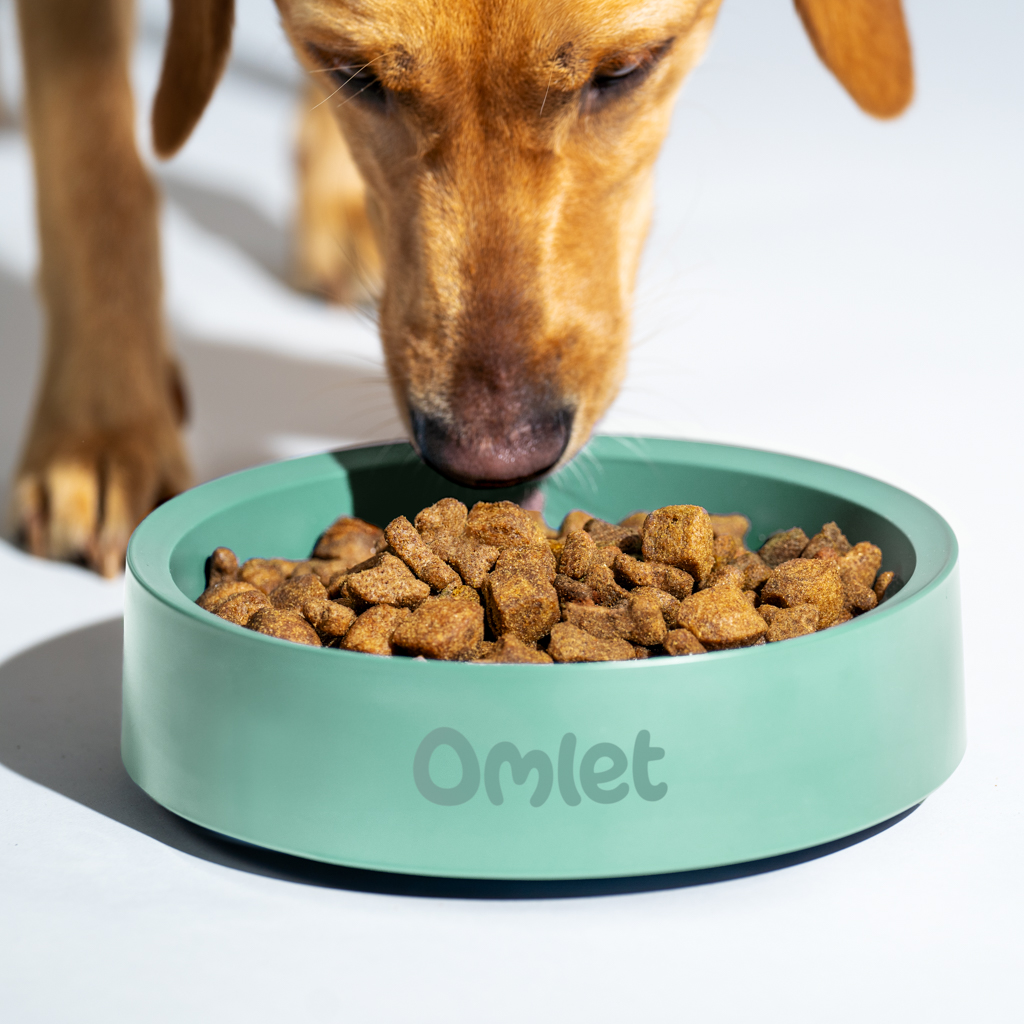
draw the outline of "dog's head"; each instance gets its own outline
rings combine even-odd
[[[471,485],[499,485],[532,478],[566,461],[581,447],[615,395],[624,372],[634,277],[650,216],[652,172],[679,85],[704,50],[721,0],[278,0],[282,20],[301,60],[322,81],[367,186],[368,205],[385,263],[385,287],[380,310],[381,337],[396,398],[422,457],[446,476]],[[797,0],[797,7],[818,53],[863,108],[882,117],[902,111],[912,91],[909,49],[898,0]],[[202,0],[197,6],[217,11],[219,0]]]

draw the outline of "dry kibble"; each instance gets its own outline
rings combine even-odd
[[[607,566],[599,564],[591,567],[583,581],[590,589],[594,602],[602,605],[613,606],[622,603],[628,596],[628,592],[616,583],[612,569]]]
[[[477,588],[481,587],[487,574],[493,566],[500,551],[497,547],[466,537],[453,545],[447,559],[466,585]]]
[[[530,514],[511,501],[479,502],[470,510],[467,521],[468,532],[479,541],[500,548],[546,544],[546,533],[540,529]]]
[[[494,634],[499,636],[510,632],[527,642],[535,641],[545,635],[560,618],[561,612],[557,593],[551,583],[538,579],[521,576],[510,570],[495,570],[486,579],[484,589],[488,621]]]
[[[682,601],[677,618],[677,625],[688,630],[709,650],[720,650],[748,646],[756,642],[766,633],[768,626],[755,609],[751,607],[738,588],[723,586],[701,591]]]
[[[710,516],[700,505],[675,505],[630,515],[616,525],[579,510],[567,514],[557,537],[540,515],[507,501],[479,502],[471,509],[448,497],[420,511],[413,521],[398,515],[383,531],[360,519],[342,515],[320,537],[310,559],[253,558],[240,565],[230,548],[217,548],[206,562],[208,584],[196,604],[228,621],[289,641],[379,655],[493,664],[528,664],[645,659],[662,655],[679,656],[779,642],[838,625],[875,607],[893,583],[893,572],[881,572],[882,550],[867,541],[851,546],[835,522],[827,523],[810,541],[799,526],[773,535],[756,554],[744,546],[750,520],[740,514]]]
[[[550,655],[525,643],[513,634],[506,634],[497,641],[488,645],[487,650],[474,660],[482,663],[495,664],[551,664],[553,660]]]
[[[568,602],[594,604],[593,592],[587,584],[573,579],[563,574],[556,574],[553,581],[553,585],[561,601]]]
[[[221,582],[237,579],[239,565],[236,554],[230,549],[225,547],[217,547],[207,561],[206,574],[208,586]]]
[[[241,626],[246,626],[252,617],[257,611],[271,606],[270,600],[263,592],[254,588],[246,591],[239,592],[218,604],[214,611],[217,616]]]
[[[797,604],[788,608],[777,608],[769,624],[766,639],[769,643],[811,634],[817,630],[819,621],[819,609],[815,604]]]
[[[788,607],[808,603],[816,605],[819,611],[819,628],[823,629],[835,624],[843,608],[843,587],[836,560],[806,559],[798,558],[783,563],[775,569],[761,591],[761,602]]]
[[[879,574],[874,585],[874,591],[879,602],[881,602],[895,578],[895,573],[891,571],[887,571]]]
[[[215,612],[218,606],[239,593],[248,592],[258,589],[253,584],[239,580],[229,580],[210,585],[196,601],[199,606],[205,610]]]
[[[679,600],[686,598],[692,593],[694,584],[693,577],[676,567],[655,563],[642,562],[630,555],[622,554],[616,558],[613,567],[615,575],[620,581],[636,586],[649,586],[656,587],[670,594]]]
[[[848,553],[851,549],[850,543],[840,530],[834,521],[823,525],[822,530],[810,540],[800,556],[806,558],[815,558],[819,550],[830,548],[834,551],[836,557],[840,557]]]
[[[800,557],[809,542],[807,536],[800,527],[794,528],[774,534],[767,540],[758,553],[762,559],[770,568],[774,568],[786,561]]]
[[[635,656],[633,647],[627,641],[618,639],[605,640],[597,638],[567,622],[560,622],[551,627],[551,637],[548,647],[548,653],[556,663],[632,660]]]
[[[357,616],[355,611],[348,607],[329,600],[318,601],[310,601],[303,607],[303,614],[321,637],[340,638],[345,636]]]
[[[597,550],[597,546],[591,535],[581,529],[573,531],[566,536],[562,550],[558,568],[560,573],[576,580],[582,580],[586,575],[594,561]]]
[[[386,605],[375,605],[357,617],[347,632],[341,646],[347,650],[379,655],[391,655],[393,651],[391,640],[396,630],[402,622],[412,614],[409,608]]]
[[[716,539],[727,537],[736,537],[741,543],[741,547],[750,527],[750,520],[744,515],[737,513],[725,515],[710,515],[713,534]]]
[[[279,559],[264,559],[255,558],[247,560],[240,568],[239,573],[240,579],[255,586],[267,595],[285,580],[296,563],[285,563]]]
[[[591,513],[580,510],[573,510],[566,514],[559,530],[559,537],[566,537],[572,532],[579,530],[583,530],[587,523],[594,518]]]
[[[247,628],[260,633],[296,643],[319,647],[322,646],[316,631],[311,627],[304,617],[296,612],[269,607],[258,610],[247,622]]]
[[[678,656],[707,653],[707,649],[701,643],[693,633],[686,629],[680,628],[668,632],[663,643],[663,648],[669,656]]]
[[[459,574],[442,560],[424,541],[422,537],[405,516],[400,516],[393,520],[385,530],[385,538],[393,551],[415,574],[435,591],[442,591],[445,587],[462,582]]]
[[[415,577],[402,560],[385,552],[375,567],[347,576],[342,592],[344,596],[353,597],[366,604],[386,604],[404,607],[416,606],[431,593],[429,585]]]
[[[378,527],[355,517],[341,516],[322,533],[312,552],[314,558],[344,561],[345,569],[354,566],[366,560],[379,551],[383,543],[383,531]]]
[[[703,584],[714,568],[714,539],[710,518],[702,507],[693,505],[674,505],[655,510],[649,515],[644,526],[642,551],[644,560],[672,565],[689,573],[699,585]]]
[[[442,660],[455,660],[472,650],[484,639],[484,611],[479,603],[456,598],[435,597],[424,600],[414,612],[399,625],[392,637],[393,645],[415,655]]]
[[[297,612],[301,614],[306,603],[310,601],[327,601],[327,591],[316,575],[305,575],[292,578],[282,583],[271,592],[270,601],[275,608]]]

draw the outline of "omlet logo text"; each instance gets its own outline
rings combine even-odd
[[[428,801],[443,806],[460,805],[472,799],[479,789],[481,778],[480,763],[473,747],[463,734],[452,728],[442,727],[431,731],[418,746],[413,763],[413,776],[417,789]],[[581,804],[580,790],[592,801],[603,804],[617,803],[628,795],[631,786],[624,781],[611,785],[628,771],[629,761],[626,752],[615,744],[603,741],[592,746],[581,756],[577,773],[575,767],[576,735],[567,732],[561,740],[557,757],[557,783],[559,794],[566,804],[574,806]],[[556,772],[550,757],[541,750],[531,750],[522,755],[512,742],[504,741],[494,745],[487,755],[483,770],[484,789],[491,804],[500,805],[504,802],[500,778],[501,765],[508,763],[514,785],[524,785],[534,773],[536,781],[529,803],[538,808],[549,798],[556,781]],[[650,731],[640,730],[633,745],[632,770],[633,787],[640,798],[655,802],[667,795],[667,782],[652,783],[649,776],[649,763],[664,758],[665,749],[650,746]],[[430,775],[431,756],[442,746],[451,747],[461,764],[461,780],[454,786],[442,787]],[[597,769],[602,760],[609,763]]]

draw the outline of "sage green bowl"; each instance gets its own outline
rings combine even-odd
[[[469,503],[523,494],[469,491],[451,485],[421,464],[406,443],[353,449],[260,467],[205,484],[161,506],[140,525],[129,546],[126,594],[122,752],[129,774],[156,801],[188,820],[251,844],[347,866],[426,875],[503,879],[594,878],[662,873],[736,863],[798,850],[856,833],[917,804],[953,773],[965,746],[956,540],[946,522],[924,503],[884,483],[830,466],[755,450],[669,440],[597,437],[573,465],[542,485],[550,523],[577,506],[614,521],[635,510],[683,502],[751,516],[753,545],[777,529],[837,520],[851,540],[876,542],[904,585],[877,608],[849,623],[784,643],[690,657],[579,665],[482,665],[418,661],[299,646],[244,630],[197,608],[205,559],[215,546],[228,545],[240,556],[305,557],[321,530],[341,513],[382,524],[451,494]]]

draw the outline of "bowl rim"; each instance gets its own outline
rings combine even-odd
[[[657,462],[697,465],[753,474],[828,493],[864,507],[889,520],[912,544],[916,561],[912,576],[883,605],[836,627],[787,641],[786,647],[828,642],[837,627],[847,636],[854,630],[870,628],[930,594],[956,568],[959,547],[953,530],[937,511],[908,492],[871,476],[831,464],[776,452],[722,443],[655,436],[597,434],[584,449],[606,457],[637,458],[637,444],[659,448]],[[384,658],[359,652],[301,645],[239,627],[200,608],[176,584],[170,570],[171,556],[184,534],[205,517],[253,498],[252,479],[259,478],[261,490],[307,484],[345,472],[334,455],[364,453],[378,462],[418,460],[407,439],[351,445],[322,453],[250,467],[201,484],[161,504],[139,524],[129,542],[125,569],[155,600],[207,628],[247,636],[251,642],[279,645],[290,650],[294,657],[342,659],[337,664],[368,667],[367,659],[384,663],[393,671],[420,672],[420,658]],[[516,673],[571,668],[592,671],[680,671],[694,658],[651,658],[638,660],[545,665],[442,663],[453,672],[476,672],[484,668]],[[776,644],[709,652],[696,660],[769,657]],[[541,488],[558,475],[538,483]]]

